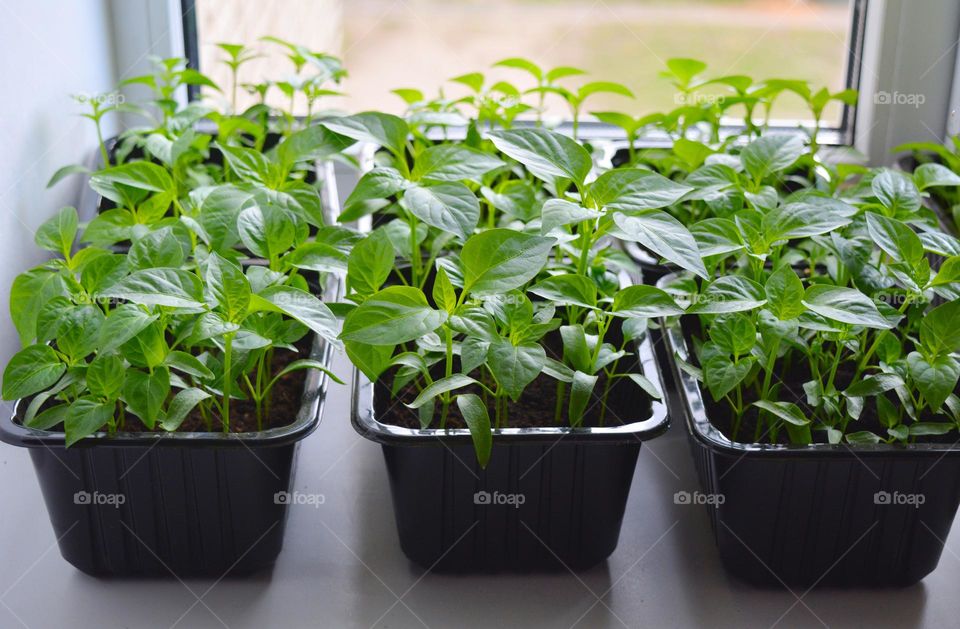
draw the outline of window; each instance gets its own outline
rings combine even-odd
[[[672,109],[678,103],[674,88],[658,75],[670,57],[691,57],[709,62],[706,77],[744,74],[759,80],[773,77],[802,79],[834,91],[857,87],[865,0],[430,0],[262,0],[242,3],[231,0],[185,0],[185,32],[196,39],[186,45],[202,71],[229,85],[229,73],[221,63],[217,41],[255,45],[265,55],[244,68],[245,80],[282,76],[289,66],[280,49],[257,41],[264,35],[273,35],[342,57],[350,75],[342,84],[347,96],[328,99],[326,107],[354,111],[373,109],[401,112],[405,103],[389,91],[403,86],[456,97],[466,89],[448,79],[468,71],[484,72],[488,80],[506,79],[521,85],[529,78],[516,69],[489,67],[504,57],[525,56],[546,67],[569,65],[588,71],[591,79],[622,82],[637,95],[633,100],[614,94],[597,94],[587,103],[587,112],[614,109],[639,114]],[[779,99],[770,118],[790,124],[809,113],[798,97],[786,94]],[[837,103],[824,114],[824,125],[849,133],[853,115]],[[547,97],[548,115],[565,116],[564,103]],[[575,86],[580,77],[569,77],[567,85]]]

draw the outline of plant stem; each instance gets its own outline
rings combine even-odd
[[[230,430],[230,400],[232,380],[231,374],[232,370],[232,345],[234,333],[225,334],[224,365],[223,388],[223,400],[221,416],[223,427],[223,432],[227,434]]]

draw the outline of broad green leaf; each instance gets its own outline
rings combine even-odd
[[[718,316],[711,324],[709,332],[710,339],[723,351],[738,357],[748,355],[757,344],[757,330],[751,318],[741,313]]]
[[[469,429],[476,453],[478,462],[481,468],[485,468],[489,461],[492,445],[492,435],[491,426],[487,409],[480,398],[473,394],[463,394],[456,397],[458,407]]]
[[[541,212],[541,231],[542,235],[548,235],[559,227],[590,220],[595,220],[603,215],[599,212],[585,208],[575,203],[561,199],[549,199],[543,205]]]
[[[920,352],[911,352],[907,357],[907,363],[910,375],[923,395],[930,407],[934,412],[938,411],[948,397],[955,389],[960,378],[960,363],[948,355],[940,355],[928,361]]]
[[[574,274],[565,274],[548,277],[528,289],[531,293],[539,296],[556,305],[573,305],[591,308],[595,308],[597,304],[597,289],[595,284],[585,276]]]
[[[763,217],[763,230],[768,242],[772,243],[778,241],[809,237],[828,233],[851,223],[852,217],[858,209],[836,200],[810,196],[804,200],[784,204],[772,209]]]
[[[91,393],[96,396],[114,400],[118,397],[122,389],[126,374],[124,364],[121,358],[117,355],[101,354],[90,363],[86,371],[86,384]]]
[[[514,401],[518,400],[526,386],[535,380],[542,370],[546,357],[544,348],[538,344],[524,344],[516,346],[506,339],[499,339],[491,343],[489,350],[487,363],[498,384]]]
[[[859,432],[849,433],[844,437],[848,443],[856,445],[873,445],[878,443],[882,440],[879,436],[872,432],[868,431],[857,431]]]
[[[754,406],[770,413],[788,423],[797,426],[805,426],[809,424],[810,420],[796,404],[789,402],[781,401],[773,402],[764,400],[760,400],[753,403]]]
[[[482,151],[457,144],[440,144],[429,147],[417,156],[412,173],[412,178],[417,181],[453,182],[472,181],[478,181],[488,172],[504,166],[504,162],[498,158]]]
[[[64,415],[65,445],[69,447],[86,437],[100,430],[113,416],[116,406],[114,402],[103,403],[88,397],[81,397],[71,404],[68,412]]]
[[[614,222],[619,229],[613,234],[623,239],[638,242],[658,255],[675,264],[704,278],[708,277],[696,241],[691,233],[675,218],[663,211],[657,210],[646,210],[629,214],[618,212],[614,214]]]
[[[943,422],[919,422],[909,426],[909,436],[937,436],[947,434],[951,432],[958,427],[954,424]]]
[[[819,284],[809,287],[806,291],[803,304],[811,311],[833,321],[849,324],[881,329],[889,329],[896,325],[879,313],[876,305],[869,297],[858,290],[842,287]]]
[[[707,218],[691,225],[690,231],[694,238],[701,254],[704,258],[712,256],[728,254],[742,250],[745,245],[743,238],[737,225],[731,220],[723,218]]]
[[[939,306],[926,313],[920,324],[920,341],[924,348],[928,349],[930,354],[935,355],[960,352],[960,301],[954,301]]]
[[[437,271],[432,292],[433,299],[438,308],[452,314],[457,306],[457,296],[454,288],[445,269],[441,267]]]
[[[164,227],[150,232],[135,240],[128,253],[128,262],[132,270],[162,267],[178,268],[182,266],[189,250],[189,241],[183,242],[176,235],[172,227]]]
[[[269,205],[245,208],[238,216],[237,224],[240,237],[244,245],[254,254],[267,259],[271,259],[287,251],[294,243],[296,235],[295,227],[288,214],[281,208]]]
[[[848,397],[868,397],[877,395],[904,385],[903,379],[899,375],[891,373],[882,373],[862,379],[853,383],[845,390],[843,394]]]
[[[871,212],[866,212],[866,221],[870,237],[878,247],[895,260],[914,266],[924,257],[924,249],[923,244],[915,232],[907,225],[899,221]]]
[[[446,321],[448,313],[431,308],[423,292],[416,288],[403,286],[392,286],[375,293],[348,314],[344,322],[341,336],[342,340],[375,345],[395,345],[415,340],[437,329]]]
[[[68,176],[75,174],[90,174],[90,169],[82,165],[76,164],[72,164],[60,168],[53,174],[47,184],[47,188],[51,188]]]
[[[394,259],[394,249],[385,231],[381,230],[375,230],[355,245],[349,256],[347,280],[349,290],[364,297],[377,292],[388,278],[393,267]]]
[[[358,219],[357,209],[370,201],[388,198],[402,191],[411,184],[396,169],[387,167],[379,167],[364,174],[360,179],[354,189],[344,202],[344,210],[339,220],[343,222]]]
[[[663,394],[655,384],[643,375],[634,373],[629,373],[628,377],[653,399],[659,400],[663,399]]]
[[[355,366],[372,382],[376,382],[379,377],[389,366],[394,349],[393,345],[382,346],[346,341],[344,347],[348,357]]]
[[[930,286],[941,286],[960,282],[960,256],[953,256],[944,260]]]
[[[3,399],[10,401],[23,398],[37,393],[54,385],[60,378],[66,370],[66,366],[59,358],[56,353],[49,345],[30,345],[14,354],[6,366],[3,376]]]
[[[894,211],[901,210],[912,214],[921,208],[921,195],[912,179],[902,173],[887,169],[883,169],[872,181],[871,186],[874,194],[884,206]]]
[[[713,281],[699,294],[695,296],[694,302],[686,311],[690,313],[707,314],[720,314],[752,310],[764,306],[767,302],[764,287],[743,276],[723,276]]]
[[[742,382],[750,372],[756,361],[755,357],[749,356],[735,362],[711,341],[703,345],[701,353],[702,377],[715,402],[720,400]]]
[[[480,218],[480,206],[476,195],[462,183],[455,182],[425,186],[415,185],[406,190],[401,201],[401,206],[428,225],[451,233],[465,240],[472,234]]]
[[[55,297],[66,293],[66,287],[62,277],[59,273],[42,268],[37,268],[24,272],[16,277],[13,282],[10,293],[9,305],[11,318],[17,330],[22,345],[27,345],[33,342],[37,335],[37,315],[45,304]]]
[[[290,165],[297,163],[310,161],[325,160],[339,154],[345,149],[354,144],[353,140],[333,132],[321,125],[314,124],[290,134],[278,145],[276,150],[278,159],[283,163]]]
[[[340,117],[322,120],[322,125],[334,132],[361,142],[367,142],[377,144],[389,150],[396,156],[403,155],[409,131],[407,124],[402,118],[389,114],[371,111]]]
[[[312,359],[297,359],[288,364],[273,377],[274,382],[279,378],[289,373],[305,370],[318,370],[325,374],[338,384],[344,384],[343,380],[327,368],[325,364],[320,361]]]
[[[436,380],[424,388],[419,394],[413,402],[407,405],[410,408],[417,409],[442,394],[476,383],[476,380],[468,376],[461,374],[453,374],[453,375]]]
[[[97,192],[117,203],[123,203],[124,199],[117,187],[119,185],[151,192],[171,192],[175,189],[175,185],[167,170],[161,166],[148,161],[132,161],[121,165],[112,167],[96,172],[91,176],[90,185]]]
[[[258,151],[244,147],[234,146],[222,146],[218,147],[223,153],[226,163],[230,170],[242,180],[246,182],[268,185],[272,183],[272,172],[274,167],[266,156]]]
[[[169,370],[165,367],[157,367],[150,373],[135,369],[131,369],[127,373],[123,389],[123,397],[129,408],[144,424],[148,428],[152,430],[161,414],[161,410],[170,392],[170,377]]]
[[[188,388],[182,390],[176,394],[169,404],[161,422],[161,427],[168,432],[176,431],[181,425],[188,415],[201,401],[210,397],[210,394],[200,389],[194,388]]]
[[[634,168],[610,170],[600,176],[591,185],[588,192],[588,199],[599,207],[610,210],[635,211],[664,208],[673,205],[694,188],[676,182],[650,171]]]
[[[135,271],[109,288],[102,291],[100,296],[126,300],[141,305],[156,305],[180,308],[199,308],[203,306],[202,297],[203,288],[200,279],[194,274],[184,270],[168,268],[153,268]]]
[[[470,237],[462,248],[460,256],[464,271],[464,292],[472,294],[502,293],[522,286],[537,275],[544,267],[555,240],[523,233],[508,229],[491,229]]]
[[[24,421],[24,425],[30,428],[38,430],[49,430],[60,424],[64,423],[71,409],[71,404],[64,403],[46,409],[32,417],[25,417]]]
[[[272,286],[261,292],[258,296],[273,305],[277,309],[300,322],[322,338],[330,342],[335,342],[339,333],[339,322],[329,307],[313,295],[301,289],[290,286]],[[390,344],[389,340],[379,344]]]
[[[764,288],[767,301],[767,307],[779,320],[791,320],[796,318],[806,311],[803,301],[805,294],[803,283],[793,268],[788,265],[781,265],[768,279]]]
[[[175,350],[168,353],[164,360],[164,364],[169,367],[201,379],[213,379],[215,375],[201,360],[191,354],[181,351]]]
[[[535,176],[549,183],[558,178],[570,179],[579,186],[583,185],[592,167],[590,155],[578,142],[564,135],[541,128],[524,128],[490,132],[489,137],[498,150],[522,164]]]
[[[530,74],[536,79],[539,84],[544,77],[544,73],[542,69],[530,60],[519,57],[511,57],[499,61],[493,64],[494,67],[507,67],[524,70]]]
[[[238,323],[244,318],[251,298],[251,290],[250,283],[240,267],[224,259],[214,252],[204,261],[204,275],[211,305],[220,309],[227,321]]]
[[[927,163],[917,167],[913,174],[914,181],[920,191],[924,191],[932,187],[953,187],[960,186],[960,175],[959,175],[943,165],[934,163]]]
[[[784,170],[796,162],[804,152],[805,148],[802,138],[796,135],[779,135],[775,134],[764,136],[752,142],[743,149],[740,155],[740,160],[745,170],[755,182],[761,181],[774,174]]]
[[[615,294],[612,313],[617,316],[625,317],[650,318],[672,316],[683,314],[684,310],[679,306],[669,294],[658,288],[647,285],[635,285],[624,288]]]
[[[110,312],[99,332],[99,349],[101,353],[108,352],[122,345],[132,338],[136,336],[149,325],[158,319],[159,315],[146,312],[139,306],[134,304],[122,304]]]
[[[35,242],[41,248],[61,254],[65,257],[68,257],[77,233],[78,223],[78,217],[76,209],[69,207],[64,207],[53,217],[42,224],[35,234]]]

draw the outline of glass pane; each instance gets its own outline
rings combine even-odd
[[[347,96],[328,98],[325,107],[354,111],[376,109],[400,113],[405,104],[389,90],[400,87],[419,88],[430,96],[442,89],[448,97],[463,94],[467,88],[447,82],[453,76],[480,71],[491,81],[504,79],[528,88],[532,80],[520,70],[489,67],[503,57],[528,57],[544,67],[571,65],[589,72],[589,76],[565,78],[560,84],[573,88],[587,80],[618,81],[634,92],[636,100],[613,94],[594,94],[585,106],[587,112],[614,109],[638,114],[671,109],[681,102],[671,84],[659,75],[669,57],[691,57],[708,62],[707,78],[743,73],[757,80],[779,78],[807,80],[815,90],[826,85],[833,92],[844,89],[853,4],[848,0],[584,0],[265,0],[253,2],[231,0],[196,0],[202,69],[222,84],[229,85],[229,74],[214,43],[223,41],[255,45],[265,56],[244,67],[241,81],[284,78],[291,71],[279,48],[257,41],[262,36],[273,35],[342,57],[350,76],[342,84]],[[809,111],[799,98],[787,93],[778,100],[772,118],[809,118]],[[565,105],[555,96],[546,97],[549,115],[566,116]],[[827,124],[839,124],[841,108],[833,103],[823,117]],[[241,96],[241,103],[253,103],[253,97]]]

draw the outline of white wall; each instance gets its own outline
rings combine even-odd
[[[37,226],[62,206],[76,204],[82,183],[80,177],[71,177],[48,191],[45,186],[52,173],[62,165],[83,161],[97,142],[91,122],[76,115],[80,110],[70,94],[103,92],[113,89],[115,81],[110,15],[105,0],[31,0],[27,2],[0,2],[0,78],[3,95],[0,99],[0,369],[20,346],[9,316],[9,290],[14,277],[20,272],[42,261],[44,256],[33,244],[33,234]]]

